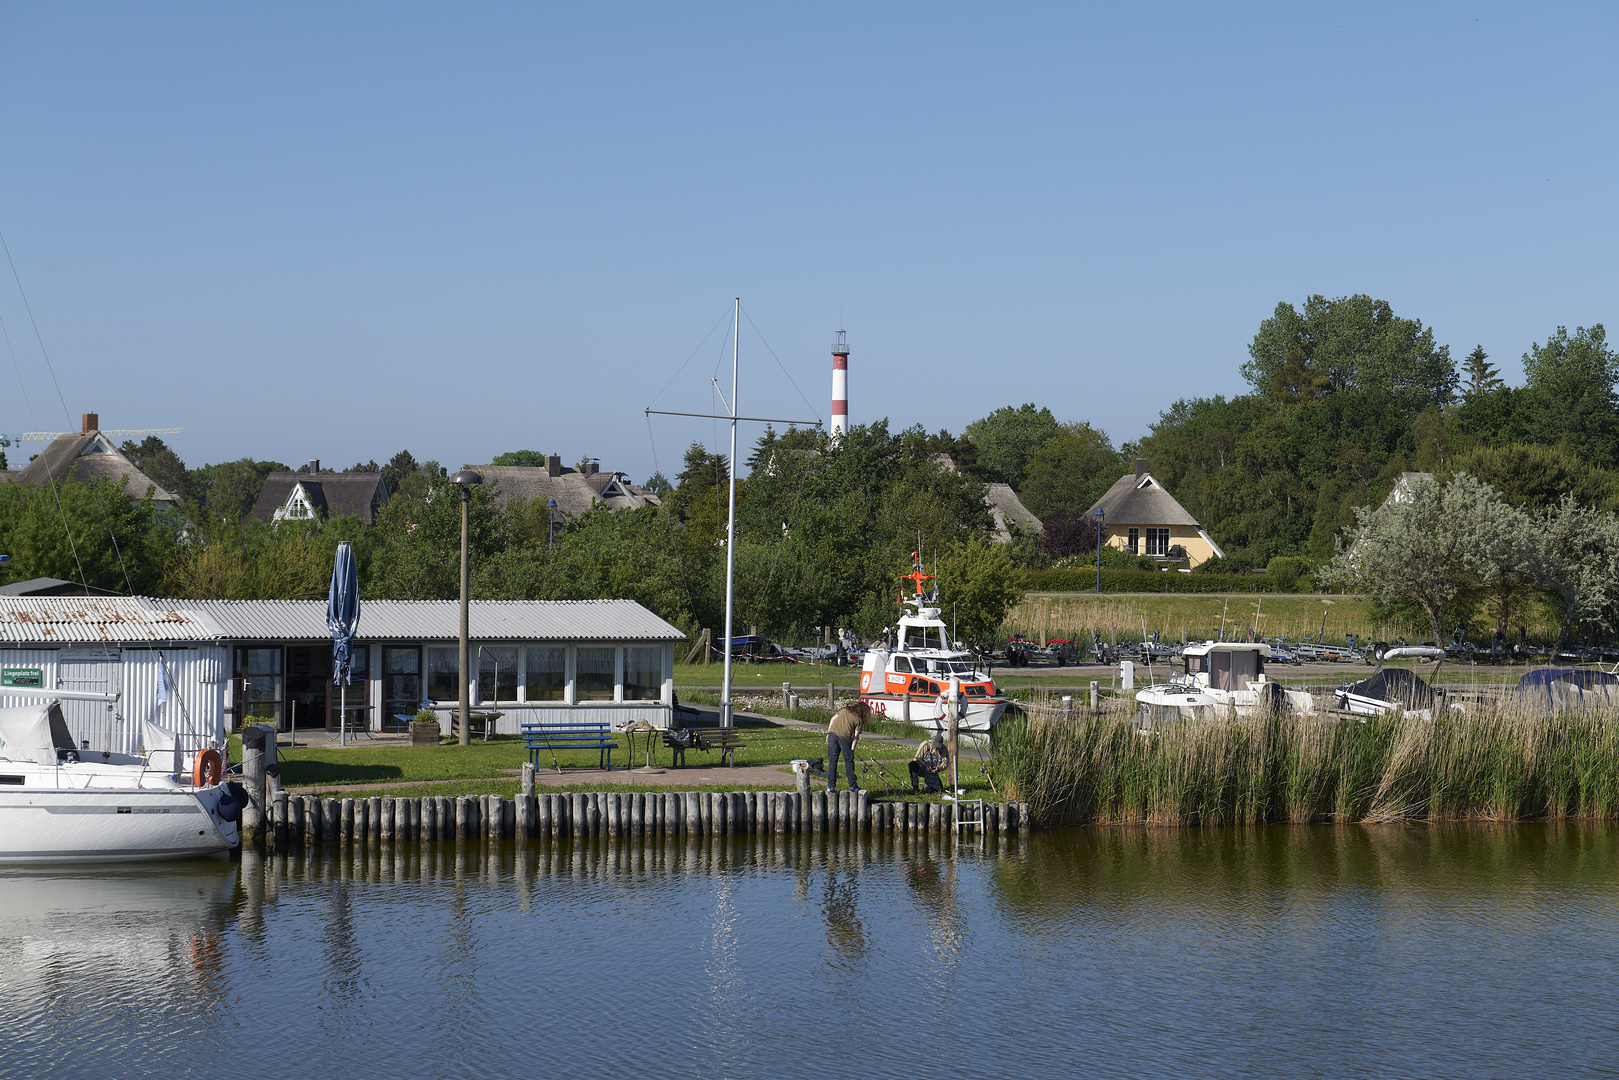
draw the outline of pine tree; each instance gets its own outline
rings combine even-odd
[[[1465,370],[1467,379],[1465,395],[1468,400],[1495,390],[1503,385],[1496,367],[1487,362],[1487,354],[1480,343],[1465,359]]]

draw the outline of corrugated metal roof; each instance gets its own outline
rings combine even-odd
[[[165,600],[140,597],[4,597],[0,597],[0,642],[103,642],[202,641],[219,639],[219,628],[197,613],[194,602]]]
[[[632,600],[595,600],[591,601],[472,601],[469,606],[469,637],[479,640],[631,640],[670,641],[684,639],[684,633]],[[328,640],[324,601],[189,601],[190,605],[219,627],[224,638],[235,640]],[[364,641],[456,640],[459,634],[459,604],[455,601],[420,601],[362,600],[356,639]]]

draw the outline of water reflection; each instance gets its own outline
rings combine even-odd
[[[803,1076],[861,1068],[916,1070],[916,1033],[926,1031],[930,1075],[1172,1074],[1571,1073],[1597,1066],[1615,1024],[1602,996],[1619,969],[1615,897],[1619,830],[1602,825],[1170,830],[1090,829],[964,846],[944,836],[715,838],[546,844],[388,845],[145,868],[67,872],[15,870],[0,878],[0,1074],[116,1075],[175,1067],[198,1044],[284,1072],[396,1077],[578,1075]]]

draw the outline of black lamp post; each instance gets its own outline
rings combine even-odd
[[[1096,590],[1097,594],[1101,594],[1101,559],[1102,537],[1104,525],[1104,510],[1100,506],[1095,509],[1095,514],[1097,537],[1097,567]]]
[[[460,745],[470,746],[469,633],[469,533],[471,487],[482,483],[481,474],[463,468],[448,479],[460,489],[462,507],[460,579],[459,676],[459,701],[458,716]]]
[[[548,541],[548,552],[554,545],[554,521],[557,502],[553,497],[548,499],[547,505],[549,518]]]

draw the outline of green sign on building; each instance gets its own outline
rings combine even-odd
[[[23,687],[40,688],[42,684],[42,669],[37,667],[7,667],[0,671],[0,687]]]

